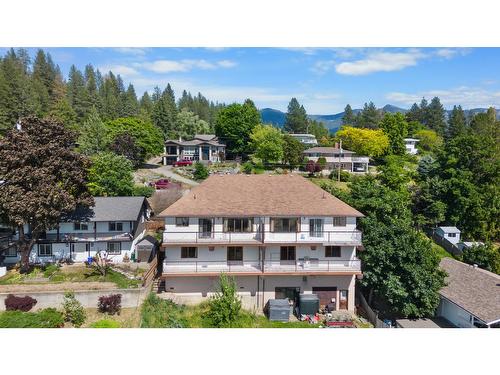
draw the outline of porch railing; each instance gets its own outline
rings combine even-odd
[[[283,232],[260,231],[248,232],[226,232],[220,231],[192,232],[185,232],[165,231],[163,237],[163,243],[239,243],[243,242],[272,243],[308,243],[312,244],[317,243],[329,243],[341,245],[361,245],[362,233],[357,230],[338,230],[332,231],[315,230],[311,231]]]
[[[280,260],[231,261],[209,261],[187,260],[164,260],[163,273],[171,274],[180,273],[213,273],[222,272],[245,273],[253,272],[258,273],[299,272],[340,272],[344,271],[349,272],[357,272],[361,270],[361,262],[358,258],[343,260],[326,260],[302,258],[302,259],[286,261]]]

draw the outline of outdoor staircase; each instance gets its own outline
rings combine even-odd
[[[152,284],[152,292],[160,293],[164,291],[165,291],[165,280],[163,280],[159,278],[155,278]]]

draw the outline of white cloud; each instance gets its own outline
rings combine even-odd
[[[463,56],[469,53],[471,49],[465,48],[441,48],[435,51],[436,55],[445,59],[450,59],[458,55],[459,56]]]
[[[408,67],[417,65],[418,60],[423,59],[426,55],[420,51],[411,49],[405,52],[378,52],[369,54],[366,58],[348,62],[343,62],[334,66],[337,73],[345,75],[364,75],[377,72],[387,72],[400,70]]]
[[[101,66],[100,65],[99,70],[104,73],[108,73],[110,71],[114,72],[112,73],[114,74],[118,74],[124,77],[131,77],[136,76],[140,73],[137,70],[129,66],[117,64],[115,65],[109,65]]]
[[[416,102],[418,103],[423,97],[430,99],[436,96],[440,98],[441,103],[448,108],[454,105],[461,105],[465,108],[487,107],[492,106],[499,107],[500,103],[500,91],[492,91],[477,87],[463,86],[446,90],[431,90],[414,93],[392,92],[386,95],[386,98],[392,102],[410,105]]]
[[[147,53],[148,49],[147,48],[127,47],[118,47],[113,50],[119,53],[137,56],[143,56]]]
[[[205,49],[212,52],[220,52],[228,50],[231,47],[206,47]]]
[[[202,59],[195,60],[189,59],[182,60],[158,60],[150,62],[138,63],[135,65],[156,73],[186,72],[198,68],[196,69],[208,70],[220,68],[230,68],[235,66],[238,64],[236,62],[229,60],[223,60],[212,62]]]
[[[321,61],[317,61],[311,69],[314,72],[318,74],[324,74],[334,67],[335,65],[335,61],[333,60],[325,60]]]

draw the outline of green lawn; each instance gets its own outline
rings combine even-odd
[[[319,186],[323,184],[327,186],[331,186],[344,191],[349,191],[349,186],[348,188],[347,182],[340,182],[328,178],[324,178],[314,177],[309,180]]]
[[[432,248],[435,252],[438,255],[439,259],[446,258],[446,257],[453,258],[453,255],[447,252],[445,249],[434,242],[432,240]]]
[[[33,268],[28,274],[22,274],[15,270],[11,270],[4,276],[0,278],[0,285],[51,283],[76,282],[111,282],[116,284],[118,288],[138,288],[141,284],[141,280],[135,280],[129,279],[120,273],[110,269],[104,277],[91,268],[88,268],[82,265],[66,266],[60,267],[52,265],[45,268],[37,267]]]

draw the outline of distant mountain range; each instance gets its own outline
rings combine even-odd
[[[262,122],[267,124],[271,124],[278,127],[283,127],[285,121],[286,113],[282,112],[282,111],[270,108],[265,108],[260,110]],[[340,113],[328,115],[307,115],[311,119],[324,123],[327,128],[333,133],[334,133],[340,128],[344,114],[344,112],[340,112]],[[409,110],[389,104],[383,106],[380,110],[391,113],[395,113],[399,112],[404,114]],[[464,110],[466,116],[473,115],[479,113],[483,113],[487,111],[487,108],[473,108],[475,109]],[[355,114],[359,113],[362,109],[353,109],[353,113]],[[500,118],[500,110],[497,114],[497,118]],[[452,110],[448,110],[446,114],[449,115]]]

